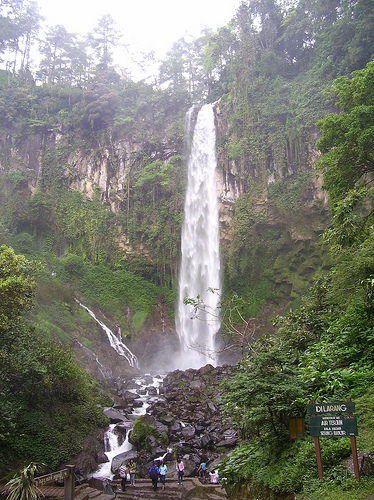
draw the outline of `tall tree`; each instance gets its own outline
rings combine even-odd
[[[0,4],[0,54],[3,54],[3,60],[6,51],[8,54],[7,69],[13,76],[18,68],[22,72],[28,68],[30,61],[30,52],[32,44],[36,41],[36,37],[39,31],[41,18],[38,6],[35,1],[19,0],[3,0]]]
[[[55,25],[57,26],[50,27],[46,34],[45,41],[41,41],[40,53],[44,56],[40,64],[38,75],[41,81],[47,83],[63,83],[61,82],[71,81],[72,77],[71,72],[72,61],[71,56],[76,45],[76,36],[67,32],[65,28],[61,25]]]
[[[22,313],[31,308],[36,285],[35,279],[36,265],[28,261],[21,255],[16,255],[12,249],[3,245],[0,248],[0,331],[8,328],[12,325],[16,324]]]
[[[101,17],[93,33],[89,34],[89,40],[96,54],[100,66],[108,68],[113,62],[113,49],[119,42],[122,36],[119,30],[116,29],[116,24],[111,15],[108,14]]]

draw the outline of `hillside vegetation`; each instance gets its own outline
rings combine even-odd
[[[32,70],[28,47],[37,33],[38,13],[33,2],[8,2],[0,6],[0,24],[7,27],[0,43],[0,54],[9,54],[9,63],[0,75],[0,243],[6,244],[1,253],[14,262],[27,287],[15,290],[23,303],[13,316],[9,300],[1,310],[1,389],[3,426],[0,430],[1,460],[43,460],[53,467],[77,451],[62,444],[70,428],[79,434],[67,442],[78,443],[84,434],[92,431],[82,413],[88,404],[93,426],[103,424],[96,411],[95,383],[75,365],[66,349],[79,331],[85,336],[84,321],[73,299],[76,294],[104,312],[129,336],[140,337],[143,322],[161,302],[172,318],[177,285],[179,245],[185,183],[183,121],[190,104],[219,101],[218,153],[219,169],[238,189],[228,235],[222,246],[224,287],[223,308],[237,295],[242,302],[241,314],[244,319],[281,313],[225,383],[227,410],[240,430],[242,444],[231,453],[221,469],[231,498],[317,498],[367,498],[374,486],[370,478],[357,483],[340,464],[350,455],[349,439],[323,439],[322,448],[326,482],[319,483],[312,438],[290,442],[288,434],[288,417],[305,415],[308,400],[321,402],[351,398],[356,402],[359,425],[358,447],[362,451],[373,451],[373,286],[374,282],[372,188],[374,121],[374,14],[371,0],[301,0],[291,3],[243,1],[234,19],[216,32],[205,32],[196,41],[177,40],[161,65],[158,80],[154,86],[125,77],[113,66],[111,53],[115,23],[108,16],[100,20],[96,31],[96,53],[91,53],[87,39],[77,54],[78,40],[58,26],[48,31],[39,69]],[[46,450],[43,436],[35,436],[31,417],[47,423],[61,442],[61,455]],[[109,173],[105,188],[96,180],[81,178],[81,158]],[[29,327],[18,315],[28,309],[35,285],[29,278],[34,260],[42,263],[37,280],[35,307],[28,315]],[[329,209],[317,185],[321,181],[329,199]],[[127,322],[128,309],[138,321]],[[1,287],[8,279],[5,271],[0,276]],[[29,385],[41,387],[39,397]]]

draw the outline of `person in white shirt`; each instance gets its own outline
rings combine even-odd
[[[125,464],[123,463],[120,467],[119,471],[121,479],[121,485],[122,491],[125,491],[126,484],[127,478],[128,470]]]

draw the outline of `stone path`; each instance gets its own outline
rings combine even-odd
[[[75,488],[74,500],[112,500],[116,499],[121,500],[220,500],[228,499],[224,490],[220,485],[213,485],[209,484],[205,485],[201,484],[197,478],[185,478],[182,486],[178,485],[177,480],[167,480],[165,489],[163,491],[159,482],[156,493],[154,490],[149,479],[137,479],[135,487],[127,486],[125,492],[121,492],[120,481],[112,481],[110,491],[103,492],[97,489],[91,487],[85,483]],[[46,498],[64,499],[64,488],[53,486],[41,486],[41,490]],[[6,495],[6,489],[4,485],[0,485],[0,495]]]
[[[204,485],[199,482],[197,478],[185,478],[182,486],[178,485],[177,481],[173,480],[167,480],[165,490],[163,490],[159,483],[156,491],[154,491],[150,479],[137,479],[135,487],[126,486],[125,492],[121,492],[119,481],[114,481],[111,483],[112,493],[104,493],[92,488],[87,485],[82,485],[76,488],[75,493],[75,500],[112,500],[116,499],[121,500],[212,500],[222,500],[227,499],[225,491],[218,485],[212,485],[210,484]]]

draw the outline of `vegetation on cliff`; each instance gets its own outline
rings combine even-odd
[[[362,0],[354,5],[347,1],[313,2],[304,0],[282,6],[277,2],[242,2],[233,20],[216,32],[205,31],[197,40],[180,39],[173,45],[159,69],[159,80],[153,84],[134,82],[114,67],[112,53],[118,38],[115,23],[108,15],[100,19],[91,37],[80,41],[61,26],[51,27],[44,35],[39,66],[33,72],[30,48],[38,33],[40,19],[35,5],[25,2],[20,10],[16,2],[3,4],[0,15],[6,29],[0,50],[8,59],[7,69],[1,72],[0,101],[0,127],[3,132],[1,154],[3,193],[1,224],[10,232],[8,242],[18,249],[20,244],[29,252],[39,251],[39,260],[76,255],[85,262],[105,264],[113,270],[118,264],[158,286],[158,297],[164,296],[171,314],[178,272],[178,261],[185,180],[183,157],[183,121],[186,110],[192,102],[220,100],[218,143],[219,162],[228,183],[234,183],[240,196],[236,201],[231,236],[222,249],[225,294],[236,293],[248,304],[246,314],[253,317],[266,304],[276,310],[297,306],[317,272],[330,266],[326,247],[315,244],[328,220],[326,208],[318,197],[311,167],[314,161],[313,149],[318,133],[315,123],[333,109],[334,95],[325,93],[334,78],[364,67],[372,55],[372,15],[369,1]],[[81,157],[94,169],[107,171],[106,186],[98,178],[84,179]],[[78,187],[84,196],[70,190]]]

